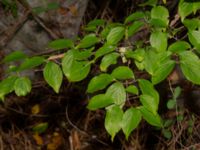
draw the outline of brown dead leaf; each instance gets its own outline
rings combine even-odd
[[[76,6],[74,5],[73,5],[69,7],[69,9],[73,16],[77,16],[78,14],[78,10]]]
[[[34,114],[34,115],[39,113],[40,111],[40,106],[38,104],[34,105],[31,109],[31,113]]]
[[[33,137],[37,145],[41,146],[45,143],[44,142],[42,138],[39,134],[38,135],[37,133],[33,135]]]
[[[62,137],[58,132],[54,132],[53,136],[51,140],[51,144],[50,142],[47,146],[47,150],[57,150],[62,143]]]

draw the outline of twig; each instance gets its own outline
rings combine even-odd
[[[65,54],[57,54],[59,55],[54,55],[49,57],[48,60],[55,60],[63,58]]]
[[[19,21],[10,27],[9,26],[7,30],[2,33],[4,33],[3,37],[4,36],[0,42],[0,47],[5,47],[7,45],[8,41],[10,41],[13,37],[13,36],[23,25],[27,20],[27,19],[31,12],[30,10],[27,10],[23,16],[23,17],[20,18]]]
[[[24,2],[20,0],[18,0],[23,6],[24,7],[28,10],[30,11],[30,13],[33,17],[36,22],[42,27],[43,27],[46,32],[54,39],[58,39],[59,37],[50,30],[42,21],[42,19],[40,19],[37,15],[33,13],[31,9],[32,9],[27,2]]]

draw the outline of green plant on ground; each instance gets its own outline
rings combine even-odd
[[[24,70],[31,69],[44,64],[43,75],[45,80],[54,91],[58,94],[63,80],[63,75],[67,78],[69,82],[79,82],[86,79],[92,70],[94,65],[99,67],[95,74],[89,82],[87,86],[87,93],[92,96],[88,103],[87,108],[90,110],[105,109],[106,113],[105,118],[105,128],[113,140],[116,134],[122,129],[127,139],[132,131],[137,128],[142,119],[146,120],[150,125],[163,128],[163,121],[158,113],[159,101],[160,100],[158,91],[153,87],[165,80],[175,68],[175,65],[179,65],[186,79],[195,84],[200,85],[200,61],[198,54],[200,51],[200,20],[197,18],[188,19],[187,16],[191,14],[195,14],[200,7],[200,2],[186,2],[182,0],[179,3],[178,11],[181,21],[186,28],[189,41],[177,39],[176,35],[181,31],[169,25],[170,22],[168,9],[163,5],[154,5],[150,11],[141,12],[137,11],[125,18],[124,23],[107,23],[101,19],[97,19],[93,20],[86,25],[84,29],[85,36],[81,39],[74,42],[68,39],[60,39],[50,42],[48,47],[56,51],[65,50],[67,51],[58,55],[49,57],[39,56],[29,57],[20,51],[13,52],[5,57],[1,62],[7,64],[19,61],[20,65],[10,66],[7,71],[7,77],[0,82],[0,97],[3,101],[6,95],[14,91],[17,96],[26,96],[31,90],[31,82],[29,78],[21,75]],[[144,39],[132,42],[131,37],[135,36],[139,32],[144,30],[148,31],[150,35],[149,40]],[[132,96],[138,96],[138,106],[130,105]],[[168,103],[169,106],[174,105],[174,100],[178,97],[174,96],[172,101]],[[147,75],[141,78],[138,72]],[[56,61],[61,58],[61,64]],[[125,104],[129,101],[129,105]]]

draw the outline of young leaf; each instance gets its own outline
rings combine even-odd
[[[126,18],[124,23],[126,24],[131,22],[137,20],[144,18],[145,16],[144,12],[138,11],[133,13],[127,17]]]
[[[158,103],[156,99],[153,97],[149,95],[147,95],[143,94],[145,95],[140,95],[140,101],[144,107],[154,114],[154,115],[157,114],[158,107]]]
[[[18,71],[23,71],[24,70],[31,69],[40,65],[43,63],[44,63],[45,58],[44,60],[44,58],[39,56],[34,56],[36,57],[28,58],[19,66]]]
[[[168,100],[167,104],[167,108],[170,109],[174,109],[176,105],[176,100],[175,99],[171,99],[169,100]]]
[[[63,59],[62,60],[62,67],[64,74],[70,82],[77,82],[82,80],[87,77],[88,74],[90,70],[91,64],[87,61],[76,61],[76,59],[72,51],[68,51],[65,55]]]
[[[123,116],[122,123],[122,129],[126,137],[126,140],[128,140],[128,138],[131,132],[136,128],[137,128],[142,118],[141,112],[137,109],[133,108],[129,108],[128,111],[127,109]]]
[[[116,68],[112,71],[111,77],[112,75],[115,79],[124,80],[129,79],[133,79],[134,77],[134,73],[133,72],[129,67],[125,66],[120,66]]]
[[[183,52],[179,54],[180,56],[180,63],[181,69],[183,73],[187,80],[191,81],[192,83],[200,85],[200,75],[199,77],[200,71],[200,61],[197,55],[196,56],[193,52],[189,51],[184,51],[186,52]]]
[[[97,92],[95,91],[101,90],[105,88],[113,81],[113,77],[111,75],[107,74],[100,74],[100,75],[93,78],[91,80],[88,85],[87,92],[90,93]]]
[[[113,51],[114,51],[116,47],[115,46],[107,45],[109,44],[104,44],[103,46],[96,51],[95,55],[95,59],[96,59],[100,57]]]
[[[0,99],[3,100],[4,100],[4,96],[10,93],[14,90],[14,84],[17,78],[16,76],[10,76],[0,82]]]
[[[106,40],[107,38],[107,43],[111,45],[116,45],[123,37],[125,32],[125,28],[123,27],[116,27],[112,29],[111,29],[109,33],[109,35],[108,33]]]
[[[181,93],[181,88],[179,86],[175,88],[173,98],[176,99],[178,98]]]
[[[143,117],[150,125],[158,127],[163,127],[162,121],[159,115],[158,114],[154,114],[152,113],[143,106],[142,108],[141,106],[139,110],[141,111]]]
[[[128,37],[132,36],[133,35],[141,29],[141,27],[145,24],[143,22],[139,21],[135,21],[133,24],[128,27]]]
[[[191,48],[190,44],[188,42],[184,41],[176,41],[176,42],[170,45],[168,49],[168,51],[170,51],[174,53],[177,53],[182,52],[186,50]]]
[[[115,104],[118,105],[123,105],[125,103],[126,99],[126,92],[124,87],[122,83],[118,82],[113,83],[108,89],[107,88],[106,95],[107,95],[113,99]]]
[[[167,60],[163,62],[162,62],[157,69],[153,74],[151,79],[153,84],[157,84],[164,80],[167,76],[171,73],[175,66],[175,61],[171,60]]]
[[[108,67],[111,65],[116,64],[117,63],[117,59],[120,55],[117,53],[113,52],[113,53],[108,54],[103,57],[101,61],[100,67],[101,71],[106,72]]]
[[[138,89],[135,85],[131,85],[127,87],[126,90],[128,93],[134,94],[138,95],[139,93]]]
[[[74,46],[74,44],[72,40],[66,39],[56,39],[58,40],[51,41],[48,45],[48,47],[53,49],[58,50],[66,48],[73,48]]]
[[[48,123],[46,122],[42,122],[44,123],[40,123],[36,125],[32,128],[33,131],[40,134],[41,133],[42,133],[46,131],[48,127]]]
[[[123,112],[121,108],[119,106],[115,105],[108,107],[106,112],[105,123],[105,127],[107,131],[111,136],[112,141],[113,141],[116,134],[120,131],[121,127],[122,120],[123,116]]]
[[[160,31],[154,31],[156,32],[152,32],[150,38],[150,42],[152,47],[156,49],[158,52],[162,52],[166,50],[167,48],[167,34]]]
[[[95,44],[99,42],[99,40],[96,36],[95,34],[88,34],[90,35],[86,35],[80,42],[77,46],[77,48],[88,48],[95,45]]]
[[[48,62],[45,66],[44,71],[43,69],[43,74],[44,78],[49,85],[53,88],[56,93],[59,93],[59,90],[62,83],[63,77],[62,71],[59,66],[60,65],[55,64],[57,63],[52,62]]]
[[[139,86],[141,90],[144,95],[148,95],[154,98],[157,105],[159,104],[159,96],[158,92],[154,89],[153,84],[147,80],[143,79],[140,79],[139,82]]]
[[[25,77],[19,77],[19,79],[18,77],[14,83],[14,89],[17,96],[24,96],[28,94],[31,90],[31,82],[29,78]]]
[[[162,21],[165,26],[167,26],[169,21],[168,22],[169,13],[167,9],[163,6],[155,6],[157,7],[153,7],[151,11],[151,18],[154,19]]]
[[[100,95],[95,95],[95,96],[91,98],[91,101],[90,99],[88,106],[87,104],[87,108],[91,110],[95,110],[97,109],[106,107],[112,104],[113,103],[113,99],[110,97],[104,94],[98,94]]]
[[[27,55],[21,51],[15,51],[7,55],[6,56],[3,60],[3,62],[7,62],[5,63],[19,60],[21,60],[27,57]]]
[[[200,28],[199,30],[189,31],[188,34],[189,39],[193,46],[200,52]]]

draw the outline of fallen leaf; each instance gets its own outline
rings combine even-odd
[[[39,113],[40,112],[40,108],[39,104],[34,105],[31,109],[31,113],[34,114],[34,115]]]
[[[37,145],[42,146],[44,142],[43,141],[42,137],[38,134],[37,133],[33,135],[33,137]]]

